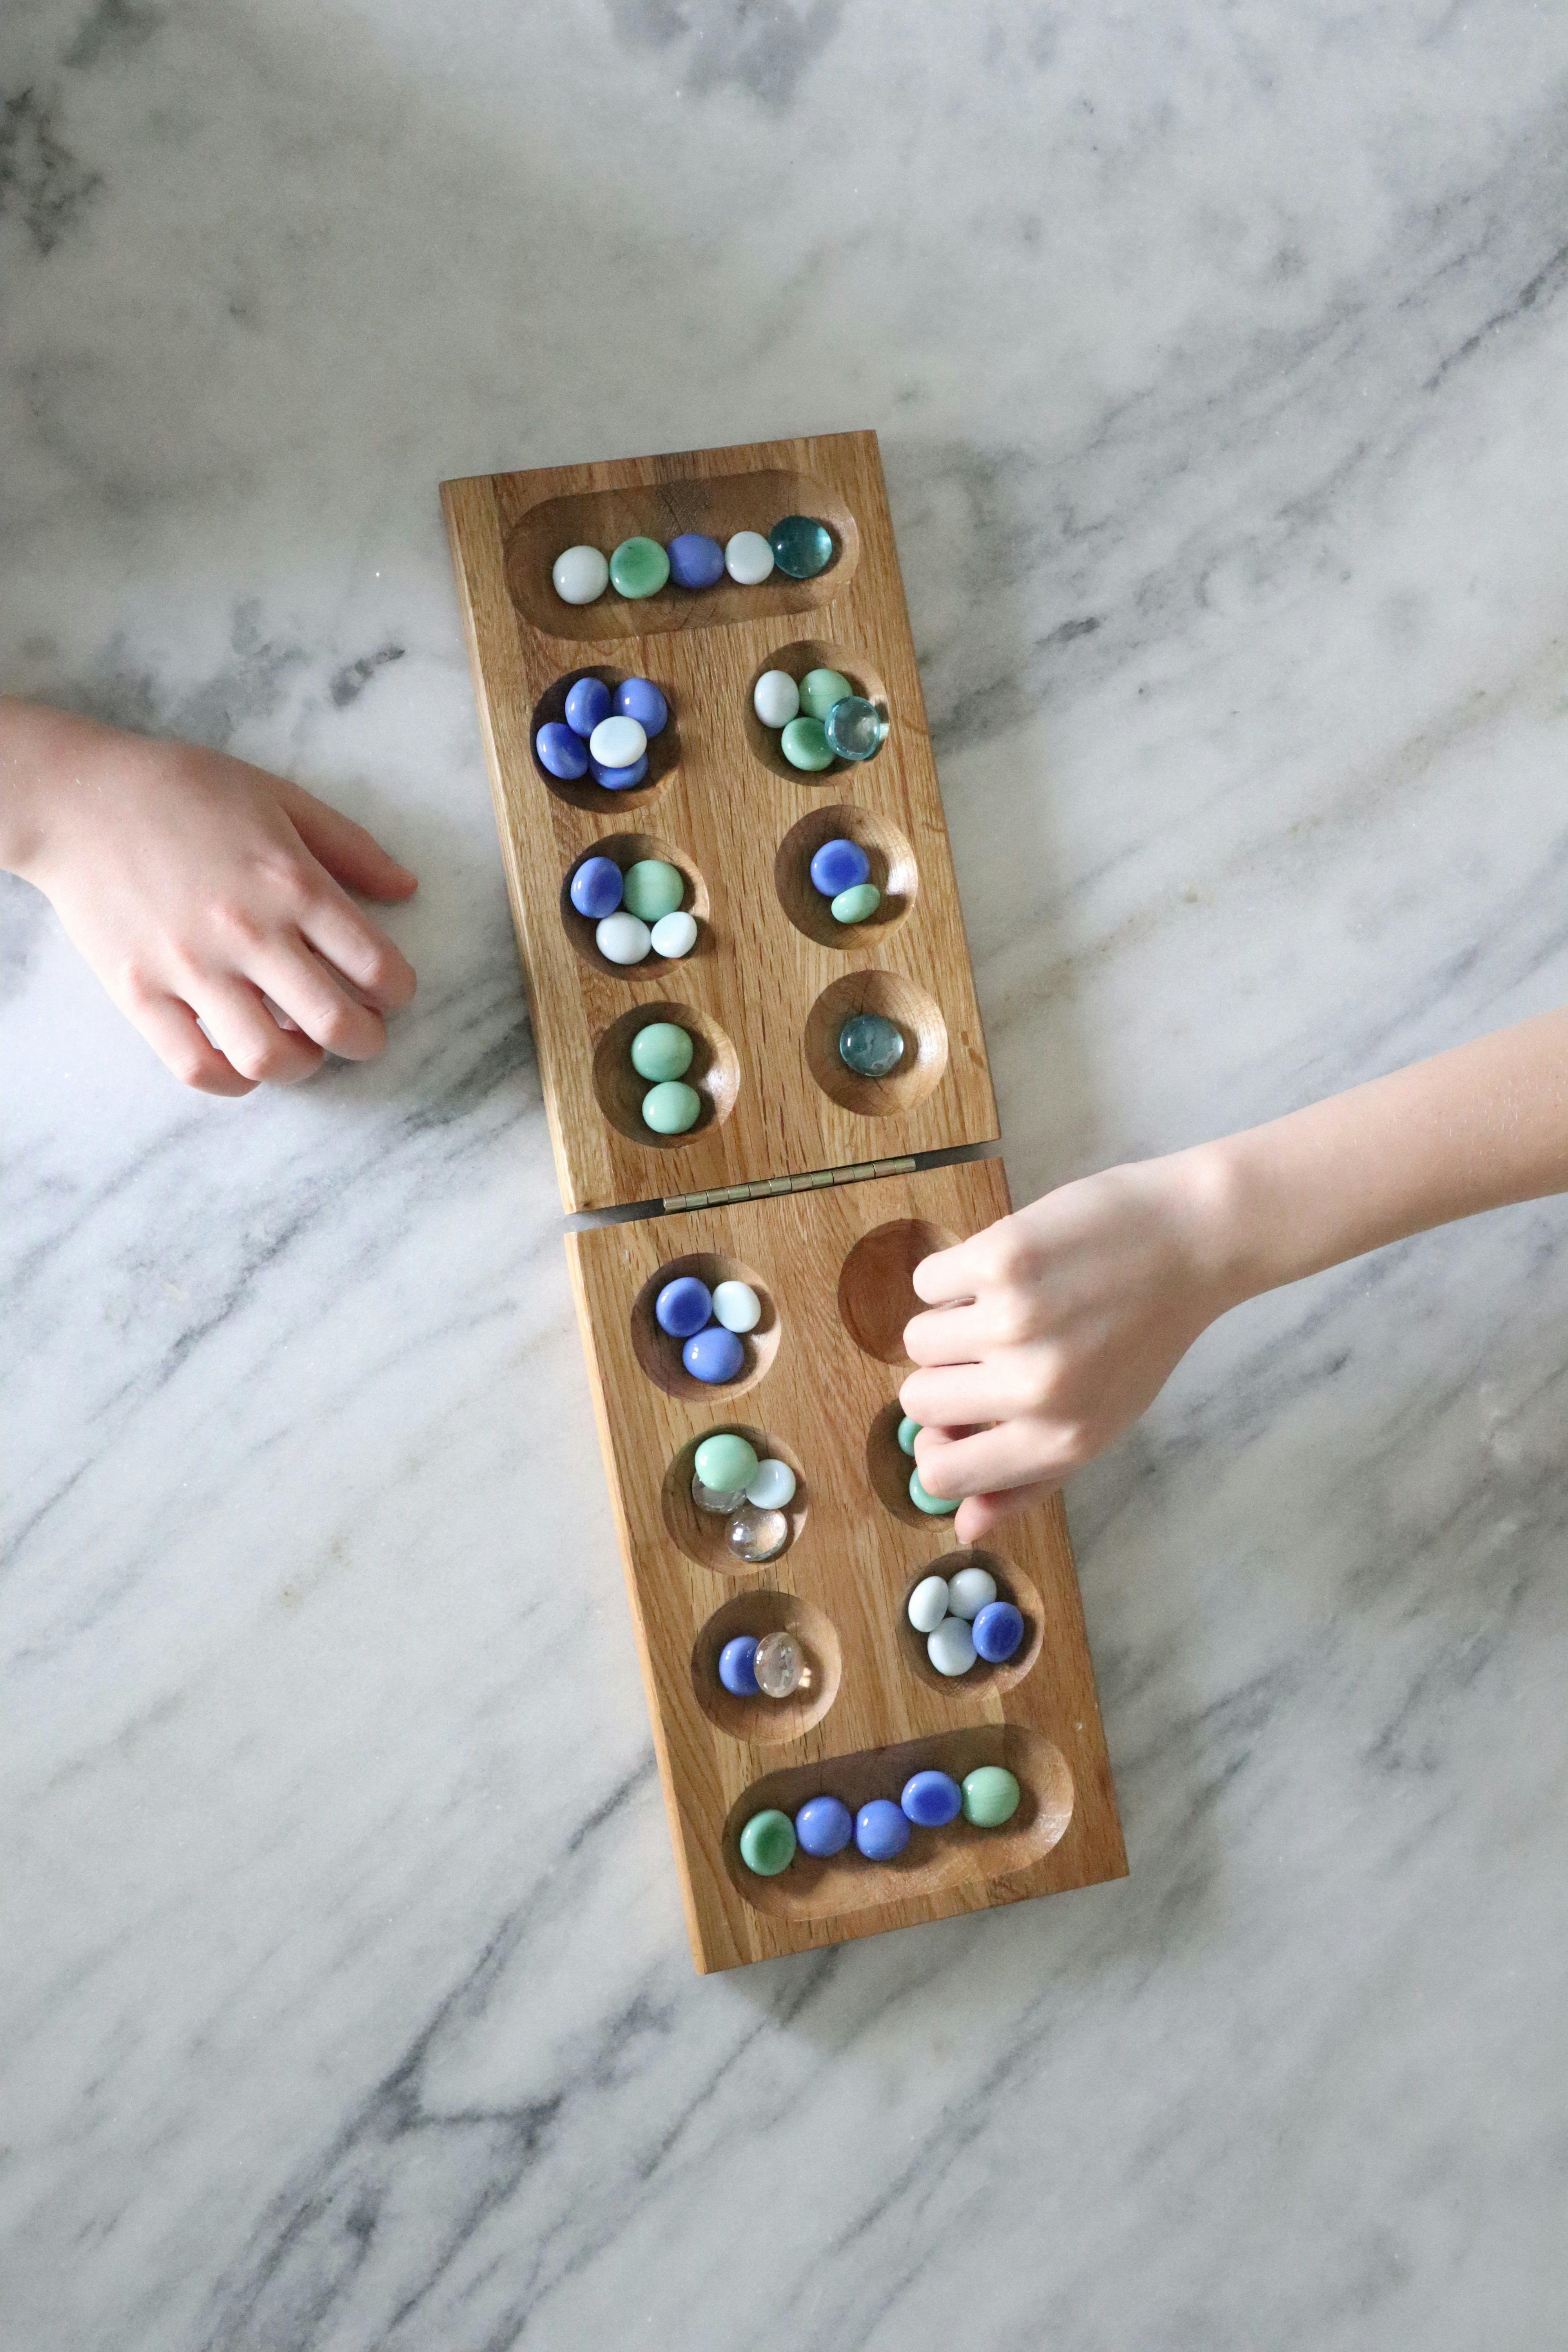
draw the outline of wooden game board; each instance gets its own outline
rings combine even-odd
[[[950,1524],[916,1510],[895,1436],[913,1264],[1007,1212],[1005,1180],[994,1158],[921,1165],[926,1156],[994,1139],[996,1116],[874,435],[859,434],[460,481],[442,486],[563,1195],[569,1209],[642,1209],[566,1237],[695,1958],[708,1970],[1121,1875],[1127,1867],[1060,1502],[1009,1525],[980,1559],[1026,1615],[1027,1638],[1014,1660],[948,1681],[934,1672],[903,1612],[914,1582],[954,1559]],[[830,1791],[855,1807],[930,1764],[961,1775],[981,1761],[1005,1761],[1025,1794],[1004,1830],[919,1831],[897,1863],[873,1865],[856,1852],[758,1878],[740,1862],[738,1834],[752,1811]],[[549,571],[563,547],[700,530],[721,541],[795,511],[827,521],[837,554],[817,577],[570,605],[555,598]],[[548,778],[532,752],[533,732],[587,670],[610,682],[642,674],[663,687],[672,712],[643,786],[624,794]],[[565,894],[574,865],[597,847],[679,865],[700,935],[691,957],[619,970],[604,961]],[[889,735],[875,760],[813,775],[793,771],[752,710],[751,688],[763,668],[835,667],[889,711]],[[689,1500],[692,1452],[715,1429],[734,1429],[796,1470],[791,1547],[767,1566],[744,1568]],[[677,1271],[749,1281],[765,1305],[736,1382],[703,1388],[653,1319],[653,1297]],[[663,1016],[694,1035],[703,1115],[690,1135],[662,1140],[642,1129],[626,1048],[637,1027]],[[810,1668],[804,1688],[782,1704],[726,1693],[715,1664],[725,1640],[784,1626],[799,1634]],[[812,850],[835,835],[860,840],[886,897],[876,921],[840,931],[805,878]],[[884,1012],[905,1031],[906,1059],[890,1080],[855,1078],[833,1051],[843,1019],[858,1008]]]

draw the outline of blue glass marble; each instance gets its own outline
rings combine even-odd
[[[635,677],[624,681],[616,688],[613,699],[613,715],[630,718],[641,725],[650,740],[663,730],[668,716],[667,700],[661,690],[647,678]]]
[[[900,1806],[886,1799],[873,1800],[859,1809],[855,1824],[855,1840],[858,1849],[867,1859],[877,1862],[892,1861],[906,1849],[910,1836],[910,1823]]]
[[[870,861],[866,852],[858,844],[845,838],[835,838],[823,844],[811,857],[809,868],[811,881],[819,894],[830,898],[868,880],[870,873]]]
[[[915,1773],[905,1785],[900,1797],[900,1809],[910,1822],[917,1826],[933,1828],[944,1826],[957,1818],[963,1807],[963,1793],[959,1783],[950,1776],[938,1770],[928,1769]]]
[[[549,722],[540,728],[535,739],[535,749],[540,761],[548,772],[563,780],[574,781],[582,777],[587,770],[588,756],[582,741],[573,730],[559,722]]]
[[[686,1339],[682,1350],[682,1362],[689,1375],[707,1384],[718,1384],[732,1381],[739,1375],[744,1362],[744,1349],[740,1337],[717,1324],[700,1330]]]
[[[726,1643],[721,1652],[718,1663],[719,1677],[724,1688],[734,1696],[748,1696],[759,1695],[759,1686],[753,1671],[757,1642],[754,1636],[740,1635]]]
[[[779,520],[767,535],[777,567],[792,579],[809,579],[824,571],[833,557],[832,535],[819,520],[795,514]]]
[[[601,679],[585,676],[576,680],[566,694],[564,709],[567,725],[581,737],[587,738],[601,720],[611,714],[610,689]]]
[[[854,1832],[854,1820],[847,1807],[836,1797],[823,1794],[807,1801],[797,1812],[794,1821],[799,1850],[815,1858],[829,1858],[845,1850]]]
[[[718,541],[704,534],[689,532],[681,534],[667,543],[670,578],[679,586],[692,591],[708,589],[722,579],[724,572],[724,551]]]
[[[1011,1658],[1021,1645],[1025,1633],[1025,1621],[1020,1612],[1010,1602],[998,1599],[984,1605],[976,1614],[971,1629],[978,1656],[990,1663],[1000,1664]]]
[[[624,887],[621,869],[610,859],[600,855],[585,858],[572,876],[569,892],[572,906],[582,916],[596,921],[615,912],[621,905]]]
[[[643,782],[647,773],[648,763],[646,752],[635,761],[624,767],[611,767],[589,755],[588,765],[594,780],[603,787],[613,791],[629,789]]]
[[[684,1339],[703,1329],[712,1316],[712,1297],[707,1286],[692,1276],[678,1276],[659,1289],[655,1305],[655,1317],[659,1328],[671,1336]]]

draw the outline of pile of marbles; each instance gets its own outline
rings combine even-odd
[[[858,842],[837,836],[822,844],[811,856],[808,869],[810,881],[816,892],[829,902],[829,912],[836,922],[847,928],[864,922],[876,913],[881,903],[881,891],[870,879],[871,867],[869,855]]]
[[[646,677],[628,678],[612,690],[598,677],[584,676],[575,679],[565,697],[564,721],[549,721],[538,728],[534,740],[535,753],[547,772],[561,781],[574,782],[588,774],[606,791],[628,790],[641,783],[647,774],[647,743],[663,730],[668,717],[667,699],[658,687]]]
[[[896,1860],[909,1844],[913,1828],[943,1829],[961,1816],[974,1828],[1003,1827],[1016,1814],[1022,1796],[1017,1780],[1005,1767],[986,1764],[967,1773],[961,1783],[941,1770],[920,1770],[906,1782],[897,1804],[888,1799],[873,1799],[853,1814],[840,1799],[826,1793],[808,1800],[793,1817],[773,1808],[752,1814],[740,1832],[741,1861],[756,1876],[775,1876],[787,1868],[798,1851],[815,1859],[828,1859],[843,1852],[851,1841],[865,1859],[880,1864]]]
[[[786,671],[776,669],[763,673],[752,692],[753,709],[762,725],[780,734],[780,747],[786,761],[799,771],[814,772],[828,769],[836,756],[853,761],[869,761],[880,748],[888,730],[888,720],[873,703],[858,694],[844,674],[821,667],[809,671],[798,682]]]
[[[687,886],[680,869],[665,860],[640,858],[624,870],[603,854],[588,856],[574,871],[569,886],[569,898],[576,912],[595,923],[595,944],[610,963],[629,968],[645,961],[651,952],[675,961],[688,955],[697,943],[698,927],[695,917],[681,907]]]
[[[670,582],[691,592],[712,589],[726,573],[741,586],[761,585],[776,568],[793,579],[806,580],[822,573],[833,558],[833,539],[826,525],[814,519],[793,514],[778,520],[766,536],[750,529],[733,533],[724,544],[703,533],[683,532],[664,545],[647,536],[634,536],[621,542],[607,559],[600,550],[584,542],[563,550],[552,564],[552,580],[556,595],[565,604],[581,606],[595,602],[609,585],[628,601],[654,596]]]
[[[757,1328],[763,1307],[756,1291],[739,1280],[721,1281],[711,1289],[695,1276],[679,1276],[661,1286],[655,1300],[655,1320],[662,1331],[681,1342],[681,1363],[689,1376],[707,1384],[721,1385],[737,1379],[744,1364],[743,1337]],[[794,1474],[790,1474],[788,1500],[794,1490]]]
[[[742,1634],[725,1643],[718,1658],[718,1675],[722,1686],[734,1696],[762,1696],[780,1702],[797,1691],[807,1675],[805,1654],[796,1636],[784,1628],[761,1637]]]
[[[642,1122],[653,1132],[668,1136],[685,1133],[694,1126],[702,1110],[701,1096],[684,1079],[694,1057],[694,1043],[689,1032],[674,1022],[658,1021],[646,1024],[632,1036],[628,1056],[635,1073],[650,1083],[641,1105]]]
[[[753,1566],[773,1559],[787,1549],[793,1535],[786,1507],[795,1496],[797,1479],[787,1463],[775,1457],[760,1458],[750,1443],[734,1433],[720,1432],[703,1440],[696,1449],[690,1491],[693,1505],[700,1513],[727,1519],[726,1544],[739,1561]]]
[[[1026,1626],[1022,1613],[1012,1602],[999,1598],[995,1580],[987,1570],[973,1565],[958,1570],[950,1579],[932,1572],[918,1582],[910,1596],[906,1612],[911,1627],[925,1637],[928,1658],[938,1673],[952,1678],[965,1674],[979,1659],[993,1664],[1004,1664],[1015,1655],[1025,1639]]]
[[[910,1501],[922,1512],[931,1517],[944,1517],[955,1514],[959,1507],[958,1502],[931,1496],[922,1485],[917,1467],[909,1475],[908,1490]],[[914,1453],[914,1443],[921,1425],[906,1415],[898,1425],[897,1440],[900,1450],[912,1460]]]

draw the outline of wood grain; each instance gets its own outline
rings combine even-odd
[[[995,1108],[875,435],[864,433],[447,482],[442,489],[563,1196],[570,1211],[606,1207],[994,1139]],[[835,562],[816,580],[682,593],[572,608],[556,598],[548,575],[555,553],[578,540],[609,550],[629,533],[763,529],[791,510],[826,519],[837,538]],[[628,674],[652,677],[669,698],[672,723],[655,742],[647,783],[626,794],[548,780],[531,751],[536,718],[558,713],[566,683],[587,667],[614,685]],[[651,842],[684,869],[701,935],[691,957],[616,971],[593,952],[591,929],[563,903],[566,879],[583,855],[600,847],[627,862]],[[837,667],[888,709],[890,733],[876,759],[809,778],[790,768],[751,708],[751,687],[763,667]],[[735,1081],[710,1088],[701,1122],[689,1136],[660,1140],[641,1129],[637,1097],[618,1098],[601,1052],[611,1026],[631,1009],[689,1007],[710,1066]],[[837,936],[800,887],[800,872],[831,811],[830,827],[858,836],[890,885],[885,918]],[[843,1006],[887,1008],[910,1037],[907,1067],[886,1085],[852,1081],[832,1050]]]
[[[1009,1208],[1001,1164],[993,1160],[583,1231],[566,1239],[694,1955],[706,1971],[1117,1877],[1127,1868],[1066,1526],[1059,1500],[1000,1530],[989,1552],[1000,1586],[1022,1607],[1030,1633],[1016,1659],[947,1682],[933,1671],[903,1614],[911,1585],[953,1549],[950,1523],[924,1518],[907,1499],[908,1460],[896,1450],[901,1325],[916,1305],[908,1275],[922,1253],[987,1225]],[[738,1832],[753,1811],[828,1790],[853,1804],[898,1790],[922,1763],[961,1772],[984,1760],[1007,1761],[1026,1790],[1018,1816],[1003,1831],[918,1832],[899,1863],[875,1867],[855,1853],[757,1880],[738,1861]],[[723,1550],[721,1521],[700,1520],[686,1498],[690,1451],[702,1434],[729,1426],[790,1460],[800,1476],[795,1541],[776,1561],[748,1570]],[[684,1381],[673,1341],[661,1363],[649,1307],[665,1269],[704,1271],[741,1275],[763,1296],[765,1320],[734,1393]],[[732,1699],[717,1682],[715,1661],[723,1639],[795,1626],[815,1664],[812,1688],[782,1706]]]

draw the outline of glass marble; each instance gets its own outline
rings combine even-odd
[[[645,730],[637,719],[609,714],[607,691],[601,688],[605,694],[605,712],[594,725],[589,734],[589,751],[592,759],[605,766],[618,768],[630,766],[646,754],[647,740]]]
[[[641,1113],[643,1123],[655,1133],[668,1136],[685,1133],[694,1126],[701,1114],[702,1099],[695,1089],[681,1081],[667,1081],[654,1085],[643,1100]]]
[[[802,771],[816,772],[827,768],[831,764],[834,755],[820,721],[802,715],[784,725],[781,737],[781,749],[790,764]]]
[[[790,577],[802,580],[816,577],[826,568],[833,556],[833,539],[826,526],[816,520],[794,514],[779,520],[767,536],[775,563]]]
[[[595,945],[610,963],[621,966],[631,966],[642,961],[651,950],[651,938],[647,927],[637,918],[624,911],[616,911],[600,920],[595,929]]]
[[[875,914],[881,902],[881,893],[876,886],[868,882],[863,882],[838,894],[831,899],[830,911],[833,919],[841,925],[851,926],[867,920]]]
[[[999,1599],[983,1606],[973,1621],[973,1636],[978,1655],[989,1664],[1003,1664],[1014,1656],[1021,1645],[1025,1636],[1025,1619],[1014,1604]]]
[[[945,1578],[933,1573],[921,1580],[910,1593],[907,1606],[908,1621],[918,1633],[931,1634],[948,1614],[948,1587]]]
[[[632,677],[622,682],[615,690],[611,704],[614,715],[629,718],[641,725],[647,737],[650,739],[659,734],[667,724],[668,713],[667,700],[662,691],[650,680],[641,677]]]
[[[710,1488],[742,1493],[758,1467],[758,1457],[748,1441],[732,1433],[721,1431],[699,1443],[693,1459],[694,1475]]]
[[[732,1279],[719,1283],[713,1289],[713,1312],[718,1321],[732,1332],[746,1333],[755,1328],[761,1318],[761,1301],[756,1292],[747,1284]]]
[[[593,780],[605,789],[612,791],[628,790],[641,783],[647,778],[648,763],[645,755],[629,765],[612,766],[590,756],[588,765]]]
[[[690,1492],[694,1507],[706,1516],[731,1517],[745,1500],[744,1489],[728,1490],[709,1487],[700,1478],[693,1476]]]
[[[739,1635],[723,1644],[718,1662],[718,1675],[722,1686],[732,1695],[739,1696],[758,1696],[759,1685],[755,1671],[755,1660],[758,1645],[755,1636]]]
[[[665,1284],[657,1296],[654,1311],[657,1323],[667,1334],[684,1339],[703,1328],[711,1318],[711,1295],[707,1286],[693,1276],[680,1276]]]
[[[844,1024],[838,1037],[838,1055],[847,1067],[859,1075],[879,1079],[890,1075],[903,1058],[906,1045],[901,1032],[895,1023],[878,1013],[861,1013],[851,1016]]]
[[[619,595],[634,600],[644,599],[663,588],[670,576],[670,562],[664,548],[649,538],[636,535],[618,545],[609,559],[609,576]]]
[[[629,912],[650,923],[679,908],[686,889],[685,877],[678,867],[661,859],[638,859],[625,870],[623,902]]]
[[[779,730],[798,715],[801,706],[800,688],[789,673],[775,669],[763,673],[753,690],[753,708],[758,719],[769,729]]]
[[[988,1828],[1001,1826],[1015,1815],[1022,1794],[1016,1778],[1004,1767],[990,1765],[977,1768],[966,1775],[962,1784],[964,1818],[974,1825]]]
[[[567,548],[557,556],[552,566],[551,581],[560,600],[573,605],[584,605],[595,600],[609,583],[609,563],[601,551],[584,543]]]
[[[795,1830],[789,1817],[781,1811],[771,1808],[751,1817],[740,1834],[739,1846],[742,1862],[754,1874],[764,1876],[777,1875],[789,1866],[796,1850]]]
[[[805,1672],[805,1655],[796,1636],[783,1628],[763,1637],[757,1643],[753,1668],[760,1691],[773,1700],[782,1700],[793,1695],[800,1685]]]
[[[595,921],[614,913],[620,906],[624,890],[621,871],[611,858],[595,855],[584,860],[574,872],[569,887],[570,902],[578,913]]]
[[[807,672],[799,683],[800,709],[808,716],[825,721],[837,703],[853,697],[854,689],[849,680],[840,673],[827,667],[819,667]]]
[[[905,1784],[900,1796],[900,1809],[914,1825],[930,1828],[943,1827],[957,1818],[963,1808],[963,1794],[959,1783],[949,1775],[939,1770],[928,1769],[915,1773]]]
[[[759,585],[769,577],[775,566],[773,551],[768,540],[753,530],[742,530],[732,535],[726,544],[724,551],[725,569],[739,585]]]
[[[563,781],[576,781],[587,772],[588,759],[582,740],[571,727],[559,722],[549,722],[540,728],[535,738],[535,750],[541,762],[549,773]]]
[[[724,576],[725,555],[718,541],[704,534],[689,532],[678,535],[667,544],[669,575],[679,586],[694,592],[711,588]]]
[[[963,1619],[948,1615],[927,1635],[927,1654],[932,1666],[944,1676],[956,1677],[967,1672],[975,1663],[976,1652],[970,1626]]]
[[[655,953],[677,960],[688,955],[697,944],[698,926],[695,917],[689,911],[679,910],[661,917],[651,926],[651,941]]]
[[[581,738],[590,738],[595,729],[611,712],[611,691],[603,681],[594,677],[584,677],[577,679],[569,689],[565,698],[564,713],[568,727]]]
[[[844,1850],[853,1837],[854,1821],[848,1808],[838,1799],[826,1794],[807,1800],[795,1816],[795,1827],[800,1850],[813,1858],[829,1859]]]
[[[989,1571],[977,1566],[971,1566],[959,1570],[949,1580],[949,1607],[952,1614],[967,1621],[974,1620],[980,1611],[996,1599],[997,1588],[994,1578]]]
[[[925,1489],[917,1470],[910,1473],[909,1483],[910,1498],[919,1509],[927,1515],[935,1517],[951,1516],[959,1508],[958,1502],[932,1497]]]
[[[767,1457],[760,1461],[756,1474],[746,1485],[746,1500],[759,1507],[771,1510],[783,1509],[794,1499],[797,1486],[795,1475],[788,1464],[776,1457]]]
[[[832,898],[868,881],[871,871],[869,856],[860,845],[847,838],[835,838],[823,843],[811,856],[808,872],[813,886],[822,896]]]
[[[689,1033],[676,1023],[654,1021],[637,1032],[631,1042],[630,1057],[635,1072],[653,1083],[684,1076],[693,1060],[694,1044]],[[696,1282],[693,1286],[702,1292],[706,1303],[710,1297],[705,1286]],[[702,1320],[706,1321],[710,1308],[705,1302]]]
[[[863,761],[874,757],[889,732],[887,720],[873,704],[860,697],[849,695],[832,707],[824,719],[825,734],[836,754],[853,761]]]
[[[897,1434],[897,1441],[900,1450],[907,1455],[912,1457],[914,1453],[914,1440],[922,1426],[907,1415],[900,1421]]]
[[[782,1511],[763,1509],[745,1502],[731,1517],[727,1535],[728,1545],[737,1558],[752,1565],[773,1559],[787,1548],[791,1533],[788,1520]]]
[[[900,1806],[885,1799],[876,1799],[862,1806],[855,1818],[855,1843],[859,1852],[869,1861],[883,1862],[894,1860],[906,1849],[911,1834],[910,1824]]]
[[[696,1380],[713,1386],[736,1380],[744,1366],[744,1350],[741,1339],[719,1326],[711,1326],[686,1339],[682,1349],[682,1362],[687,1373]]]

